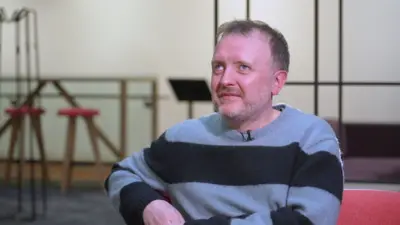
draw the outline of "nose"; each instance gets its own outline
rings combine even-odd
[[[220,80],[220,84],[224,86],[230,86],[234,84],[234,77],[235,75],[233,70],[231,70],[228,66],[225,70],[225,71]]]

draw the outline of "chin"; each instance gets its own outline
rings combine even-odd
[[[218,107],[218,112],[222,115],[229,118],[233,118],[237,117],[241,115],[243,110],[237,107],[234,107],[227,105],[223,106]]]

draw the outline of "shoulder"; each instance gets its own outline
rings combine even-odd
[[[303,134],[305,130],[306,131],[314,130],[315,129],[322,130],[329,133],[334,134],[334,132],[332,128],[326,120],[314,114],[305,112],[300,110],[300,109],[293,107],[289,105],[285,105],[285,110],[286,110],[290,111],[287,113],[289,120],[285,121],[289,124],[295,124],[298,131],[301,131]]]
[[[326,120],[321,117],[317,116],[314,114],[301,111],[301,110],[288,105],[285,105],[286,110],[290,111],[289,112],[288,114],[290,119],[287,122],[290,124],[295,124],[297,129],[301,131],[303,135],[307,136],[309,132],[314,133],[316,132],[325,134],[326,135],[335,136],[335,133],[331,125]]]
[[[304,151],[308,154],[312,154],[322,152],[329,153],[339,158],[341,157],[341,153],[339,141],[337,137],[335,132],[330,124],[324,119],[320,117],[316,116],[312,116],[312,118],[304,133],[300,141],[300,145],[303,151]]]
[[[205,115],[201,117],[193,119],[188,119],[176,124],[168,129],[164,132],[164,138],[170,142],[185,142],[195,138],[195,137],[199,137],[210,134],[216,131],[217,124],[220,119],[219,113],[210,113],[212,114]]]
[[[322,136],[320,135],[326,136],[324,137],[336,138],[336,136],[335,132],[332,127],[328,122],[328,121],[321,117],[314,115],[315,114],[306,113],[299,111],[298,115],[298,119],[300,127],[304,130],[304,137],[302,138],[317,138]]]
[[[296,129],[297,131],[299,144],[302,150],[308,154],[312,154],[320,151],[328,152],[337,156],[340,156],[340,152],[339,143],[335,132],[330,124],[323,118],[310,113],[303,112],[300,110],[289,106],[291,111],[292,119],[291,123],[296,124]]]

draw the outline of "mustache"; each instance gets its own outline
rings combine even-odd
[[[217,93],[218,97],[229,96],[238,96],[238,97],[242,96],[241,92],[235,89],[229,88],[225,88],[218,90],[218,92]]]

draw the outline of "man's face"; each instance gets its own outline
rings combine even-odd
[[[230,118],[246,118],[264,109],[272,104],[272,95],[277,94],[281,87],[279,80],[274,72],[270,48],[266,37],[256,31],[250,35],[244,36],[245,35],[234,34],[226,36],[217,44],[212,62],[212,75],[211,86],[214,103],[221,114]]]

